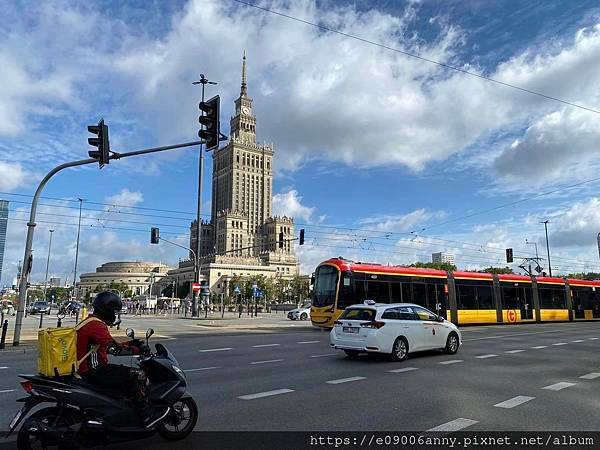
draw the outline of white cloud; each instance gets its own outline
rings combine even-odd
[[[143,202],[143,195],[140,191],[136,191],[132,192],[125,188],[120,191],[120,193],[106,198],[106,202],[110,205],[131,207]]]
[[[597,248],[597,235],[600,231],[600,198],[595,197],[586,201],[578,202],[574,204],[561,215],[549,224],[550,232],[550,238],[552,246],[565,247],[590,247]]]
[[[21,186],[26,180],[26,173],[23,169],[20,163],[13,164],[0,161],[0,190],[5,191],[11,191]],[[1,117],[0,120],[1,123]]]
[[[385,232],[399,232],[414,231],[423,226],[429,221],[434,218],[438,219],[444,217],[445,213],[441,211],[435,212],[431,212],[422,208],[403,215],[380,215],[361,219],[359,223],[366,228],[373,229]]]
[[[273,197],[273,209],[274,215],[292,217],[297,220],[300,219],[309,222],[312,220],[312,216],[316,208],[314,207],[308,207],[301,204],[302,199],[297,190],[292,189],[284,193],[275,194]]]

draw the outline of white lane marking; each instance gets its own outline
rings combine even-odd
[[[435,427],[426,431],[433,431],[452,432],[460,430],[470,426],[474,424],[478,423],[478,421],[463,418],[459,418],[454,420]]]
[[[285,360],[283,359],[273,359],[275,360],[271,360],[257,361],[249,363],[252,365],[261,364],[263,364],[276,362],[280,362]]]
[[[458,363],[465,362],[462,360],[447,360],[449,361],[445,361],[439,362],[439,364],[446,365]]]
[[[307,344],[318,343],[321,341],[317,340],[313,340],[315,341],[302,341],[296,343],[298,344]]]
[[[329,354],[322,354],[309,356],[312,358],[317,358],[321,357],[334,356],[338,355],[338,353],[333,353]]]
[[[182,371],[187,372],[192,372],[208,370],[216,369],[220,368],[218,366],[214,366],[212,367],[197,368],[191,369],[185,369]]]
[[[560,343],[555,343],[551,345],[558,346],[567,345],[567,343],[563,342],[558,342]]]
[[[418,368],[414,367],[405,367],[407,368],[402,368],[398,369],[388,370],[388,372],[393,373],[401,373],[416,370],[418,370]]]
[[[326,383],[331,384],[339,384],[349,382],[357,381],[362,380],[367,378],[358,376],[356,377],[351,377],[347,378],[339,379],[334,380],[326,381]]]
[[[561,382],[540,388],[542,389],[554,391],[558,391],[575,385],[577,383],[562,382]]]
[[[279,389],[275,390],[246,395],[238,396],[238,398],[244,400],[248,400],[266,397],[276,395],[294,392],[294,390],[288,389]]]
[[[485,359],[499,356],[496,354],[487,354],[485,355],[480,355],[475,357],[475,358],[480,359]]]
[[[494,405],[496,407],[509,409],[534,399],[536,397],[522,396],[517,396],[515,397],[510,399],[499,403]]]
[[[521,333],[507,334],[491,336],[477,338],[465,339],[461,340],[464,342],[469,341],[479,340],[492,339],[500,339],[500,338],[517,336],[532,335],[550,333],[554,333],[563,331],[564,333],[564,330],[548,330],[550,331],[546,331],[527,333]],[[596,339],[598,338],[593,338]]]
[[[8,367],[6,366],[2,366],[1,368],[0,366],[0,370],[8,369]]]
[[[282,344],[278,344],[276,343],[274,344],[268,344],[254,345],[251,347],[255,348],[270,347],[279,346]]]
[[[599,377],[600,377],[600,373],[598,373],[592,372],[579,377],[579,378],[583,379],[587,379],[590,380],[595,379]]]
[[[0,390],[0,393],[6,393],[13,392],[16,390],[14,389],[8,389],[6,390]]]
[[[511,354],[518,353],[526,351],[522,349],[518,349],[516,350],[505,351],[504,353]]]
[[[596,340],[599,338],[595,337],[591,337],[593,338],[588,338],[588,340]]]
[[[533,349],[539,349],[546,348],[549,346],[543,345],[539,345],[541,346],[537,346],[529,347]]]
[[[579,339],[580,340],[576,340],[570,341],[574,343],[579,343],[584,342],[583,340]]]
[[[232,348],[218,348],[214,349],[210,349],[198,350],[200,352],[212,352],[225,351],[232,350]]]

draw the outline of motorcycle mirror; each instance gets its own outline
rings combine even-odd
[[[126,332],[126,336],[133,340],[135,338],[135,334],[133,329],[131,328],[127,328]]]
[[[154,330],[151,328],[149,328],[146,333],[146,340],[147,340],[154,334]]]

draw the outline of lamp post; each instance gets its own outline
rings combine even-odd
[[[544,221],[539,223],[543,223],[545,227],[546,245],[547,248],[548,262],[549,276],[552,276],[552,271],[551,267],[550,254],[548,236],[547,225],[549,221],[547,220]]]
[[[50,232],[49,245],[48,249],[47,262],[45,274],[45,279],[43,295],[43,299],[46,300],[47,281],[48,279],[49,264],[50,258],[52,239],[53,233],[55,230],[50,229],[49,232]]]
[[[77,275],[78,257],[80,237],[81,220],[82,206],[83,199],[78,197],[79,205],[79,213],[78,226],[76,246],[75,265],[74,269],[74,273],[72,293],[73,300],[76,300],[78,296],[78,291],[76,294],[76,279]]]

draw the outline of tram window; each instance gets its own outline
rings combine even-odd
[[[412,293],[411,288],[411,283],[402,283],[402,302],[407,303],[412,303],[413,301]]]
[[[539,288],[540,298],[540,304],[541,308],[552,309],[566,309],[566,294],[564,289],[544,288]]]
[[[518,288],[508,287],[502,287],[502,304],[504,309],[516,309],[520,308],[518,297],[518,291],[517,293]]]
[[[371,281],[366,282],[367,284],[366,298],[374,300],[379,303],[390,303],[389,292],[389,283],[385,282]]]
[[[413,283],[413,303],[423,306],[427,306],[426,287],[427,286],[423,283]]]
[[[396,282],[390,283],[391,285],[391,301],[397,303],[403,302],[402,301],[401,288],[401,284]]]
[[[338,300],[338,308],[341,309],[345,308],[350,305],[353,304],[363,303],[366,298],[365,291],[365,286],[366,282],[362,280],[353,280],[353,295],[345,298],[339,297]]]
[[[477,295],[478,305],[479,309],[495,309],[493,295],[492,286],[477,286]]]
[[[477,306],[475,292],[475,286],[456,285],[457,293],[457,297],[458,309],[467,310],[471,310],[478,309]]]

